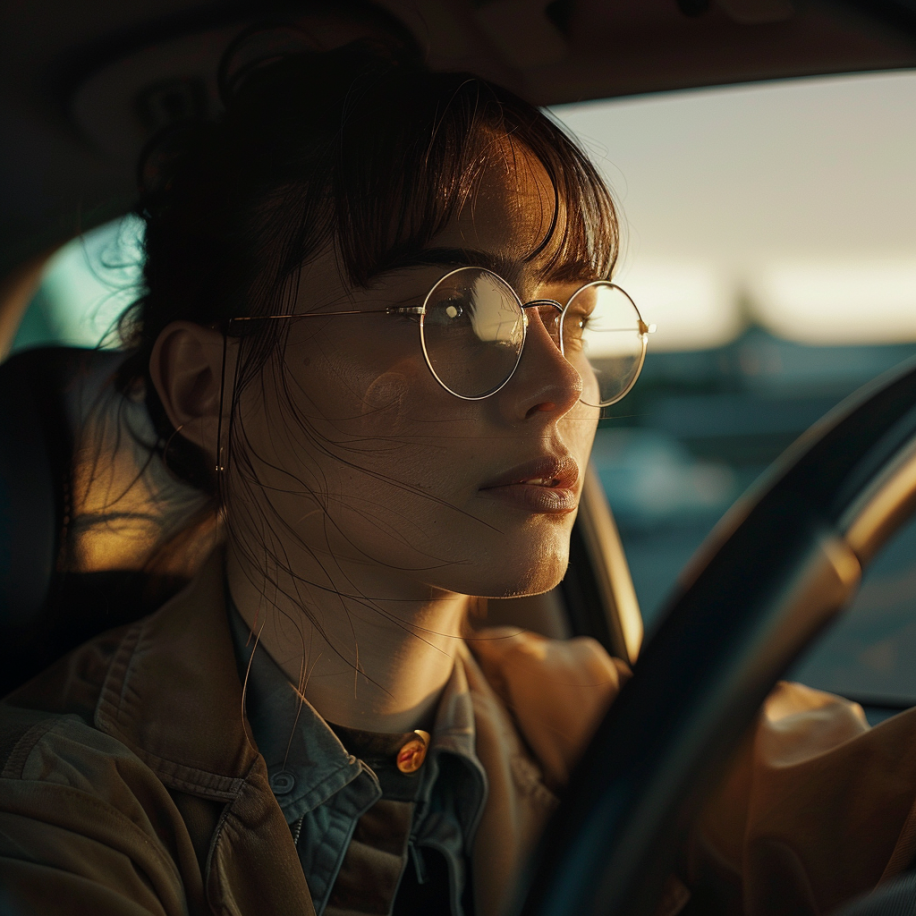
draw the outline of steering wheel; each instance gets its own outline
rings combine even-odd
[[[804,649],[849,602],[869,561],[916,509],[916,359],[854,394],[803,435],[718,525],[682,576],[660,627],[635,666],[634,675],[613,704],[572,777],[566,793],[520,883],[512,916],[651,916],[692,823],[771,688]]]

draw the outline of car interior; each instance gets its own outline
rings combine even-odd
[[[205,553],[188,550],[180,565],[143,576],[171,506],[198,498],[145,455],[152,434],[142,401],[118,394],[109,383],[125,354],[107,349],[49,346],[9,352],[51,257],[67,242],[128,212],[136,191],[135,165],[149,140],[164,129],[218,112],[217,65],[228,44],[245,28],[263,27],[268,48],[278,28],[294,25],[323,47],[368,35],[418,44],[434,68],[472,70],[543,106],[820,75],[908,70],[916,67],[916,5],[909,0],[421,0],[264,3],[164,0],[3,3],[0,36],[0,109],[6,128],[0,151],[0,423],[0,692],[6,694],[85,639],[154,610],[192,575]],[[573,537],[570,570],[558,589],[539,597],[489,602],[488,624],[521,624],[555,638],[590,634],[637,672],[601,727],[518,894],[519,914],[652,913],[687,826],[770,688],[853,597],[863,570],[916,510],[916,369],[911,362],[871,383],[808,430],[724,516],[681,576],[644,648],[643,620],[617,524],[596,472],[588,477]]]

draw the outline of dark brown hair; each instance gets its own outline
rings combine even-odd
[[[241,68],[234,77],[223,76],[224,114],[219,120],[187,130],[174,151],[158,165],[137,209],[145,224],[144,293],[122,319],[122,337],[135,354],[122,373],[123,385],[145,382],[147,404],[159,438],[158,448],[172,472],[218,499],[213,474],[196,449],[171,427],[147,375],[150,352],[160,332],[175,319],[217,326],[232,317],[290,313],[300,267],[332,245],[348,282],[361,287],[425,247],[474,193],[478,176],[493,163],[505,162],[507,147],[531,155],[542,165],[554,190],[554,219],[529,258],[549,250],[551,259],[600,277],[610,276],[618,252],[618,227],[612,199],[602,179],[582,151],[545,113],[513,94],[469,73],[430,72],[414,53],[360,41],[328,52],[304,51]],[[283,352],[287,322],[250,322],[236,379],[226,395],[233,399],[263,371],[266,361]],[[241,430],[231,423],[225,464],[244,462],[246,444]],[[298,414],[290,420],[307,424]]]

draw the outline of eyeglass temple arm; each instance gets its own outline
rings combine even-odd
[[[417,307],[391,307],[384,309],[368,309],[348,310],[333,312],[316,312],[296,314],[249,316],[241,316],[228,319],[213,326],[225,329],[235,323],[274,320],[296,320],[315,317],[332,317],[367,314],[422,314],[426,311],[423,306]]]
[[[545,306],[551,306],[561,313],[565,310],[560,303],[554,300],[542,299],[529,302],[522,305],[523,311],[532,308],[539,308]],[[638,321],[638,329],[640,336],[644,337],[649,334],[655,333],[656,329],[656,324],[647,324],[639,314],[637,309]]]
[[[227,328],[233,323],[270,320],[296,320],[313,317],[331,317],[366,314],[384,314],[421,315],[425,313],[425,306],[416,306],[412,307],[391,307],[384,309],[369,309],[349,310],[326,313],[310,313],[279,315],[253,316],[242,316],[229,319],[220,325]],[[523,309],[547,306],[551,306],[562,313],[563,308],[559,303],[553,300],[535,300],[523,305]],[[655,333],[656,329],[656,324],[646,324],[643,319],[639,317],[639,334],[644,335]]]

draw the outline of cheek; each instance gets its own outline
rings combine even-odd
[[[314,358],[298,375],[298,388],[314,405],[311,424],[315,434],[315,446],[311,458],[322,466],[327,476],[339,480],[342,488],[372,489],[381,497],[385,479],[426,489],[434,485],[435,468],[441,464],[445,426],[454,424],[452,398],[438,386],[420,356],[414,353],[398,358],[388,350],[382,358],[359,354],[360,358]]]
[[[559,426],[565,441],[580,464],[580,471],[584,471],[591,454],[600,418],[600,410],[579,401],[560,422]]]
[[[380,476],[366,477],[365,481],[353,480],[355,487],[367,483],[380,498],[391,498],[403,510],[411,501],[410,490],[415,496],[432,491],[447,497],[455,479],[448,471],[448,459],[455,446],[456,427],[452,398],[435,383],[424,365],[419,373],[414,366],[402,366],[382,374],[368,385],[360,401],[360,412],[347,427],[347,432],[354,441],[353,463]],[[385,480],[405,485],[410,489],[385,487]]]
[[[398,435],[405,422],[405,417],[410,407],[409,402],[410,383],[406,375],[399,371],[389,371],[384,373],[369,384],[361,398],[363,412],[359,419],[360,432],[370,437]]]
[[[279,457],[290,476],[302,481],[315,495],[273,497],[276,510],[289,521],[300,539],[310,544],[331,536],[330,546],[340,557],[354,557],[354,551],[396,564],[429,562],[421,553],[414,557],[404,552],[408,545],[426,545],[436,538],[445,518],[451,519],[445,505],[458,500],[464,484],[456,470],[455,423],[451,397],[438,386],[424,364],[407,357],[382,372],[350,363],[332,367],[313,359],[307,373],[300,374],[299,384],[315,403],[308,449]],[[325,512],[332,522],[332,535],[322,520]],[[321,505],[321,513],[305,511]]]

